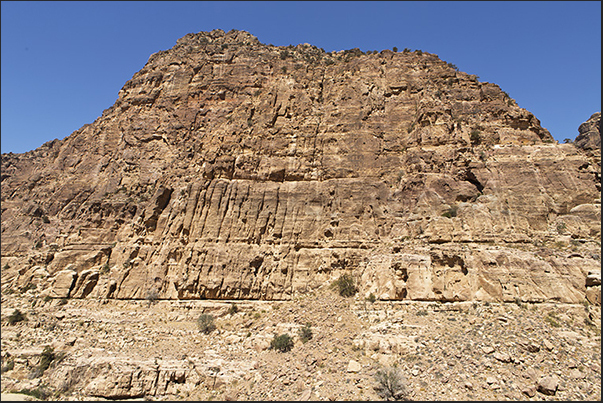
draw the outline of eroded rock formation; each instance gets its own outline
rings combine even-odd
[[[216,31],[185,35],[173,48],[153,54],[145,66],[124,85],[115,104],[94,121],[62,140],[51,141],[28,153],[2,155],[2,285],[11,288],[38,287],[42,294],[55,298],[286,299],[350,272],[358,279],[361,293],[383,299],[539,301],[581,302],[586,298],[600,302],[600,286],[587,283],[588,273],[600,271],[600,156],[577,144],[557,144],[535,116],[523,109],[495,84],[485,83],[426,52],[362,52],[355,50],[329,53],[308,44],[280,48],[263,44],[245,31]]]
[[[587,121],[580,125],[579,130],[578,128],[579,133],[575,140],[575,145],[582,149],[594,151],[598,151],[600,156],[601,142],[601,113],[597,112],[590,117]]]

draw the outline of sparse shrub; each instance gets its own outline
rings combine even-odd
[[[375,295],[371,292],[367,298],[366,298],[370,303],[374,303],[376,300],[376,299]]]
[[[201,332],[207,334],[211,333],[212,331],[216,329],[216,326],[214,322],[214,318],[212,315],[208,314],[201,314],[198,319],[197,322],[198,327]]]
[[[50,397],[50,393],[47,389],[42,387],[43,386],[38,386],[37,388],[31,389],[23,389],[16,393],[24,394],[26,395],[35,397],[37,399],[41,400],[45,400],[49,398]]]
[[[101,267],[99,274],[103,275],[106,274],[110,272],[110,267],[108,262]]]
[[[584,318],[584,323],[587,327],[588,329],[592,330],[595,334],[596,336],[600,336],[601,332],[601,329],[592,321],[587,317]]]
[[[37,367],[27,376],[31,379],[37,378],[42,376],[46,369],[48,369],[52,362],[56,358],[52,347],[46,346],[41,354],[40,361]]]
[[[442,215],[444,217],[450,218],[458,216],[457,215],[458,207],[456,206],[451,206],[450,208],[445,211]]]
[[[0,372],[3,373],[7,372],[13,369],[14,367],[14,359],[9,359],[11,360],[7,360],[6,364],[2,366]]]
[[[280,53],[280,58],[281,60],[285,60],[289,55],[289,52],[286,50],[282,50]]]
[[[398,48],[394,46],[393,49],[392,47],[393,52],[397,53],[398,52]]]
[[[155,289],[154,288],[149,290],[148,289],[145,299],[149,302],[149,306],[157,300],[159,296],[159,292]]]
[[[32,283],[28,283],[22,290],[21,292],[24,293],[30,290],[34,290],[38,288],[37,287],[36,284]]]
[[[416,316],[426,316],[428,315],[427,311],[423,310],[420,310],[416,312]]]
[[[563,222],[561,222],[557,224],[556,228],[558,233],[560,234],[564,234],[567,227],[565,223]]]
[[[302,342],[305,343],[311,339],[312,339],[313,335],[311,328],[311,325],[312,324],[308,323],[301,328],[300,329],[299,336]]]
[[[258,312],[255,312],[253,316],[254,319],[259,319],[261,316],[262,315]]]
[[[407,394],[404,377],[401,371],[398,367],[384,367],[376,372],[375,377],[377,384],[375,387],[376,392],[383,398],[387,400],[407,400]]]
[[[231,315],[233,315],[238,312],[238,306],[234,303],[232,303],[229,308],[228,313]]]
[[[472,145],[476,145],[480,144],[481,140],[480,131],[476,129],[475,129],[471,131],[470,136],[470,140]]]
[[[52,297],[51,297],[47,295],[43,298],[43,299],[44,302],[48,302],[52,300]]]
[[[273,339],[270,344],[270,349],[274,349],[282,352],[286,352],[290,351],[293,347],[294,343],[292,338],[286,333],[279,335],[275,335]]]
[[[355,57],[358,57],[364,54],[359,48],[355,48],[351,49],[345,50],[343,52],[344,59],[346,62],[350,60]]]
[[[545,321],[551,326],[557,328],[561,327],[561,324],[558,322],[559,318],[557,318],[555,314],[551,312],[550,311],[546,317],[545,316]]]
[[[400,182],[403,177],[405,172],[403,171],[405,170],[400,170],[397,175],[396,178],[396,182]]]
[[[415,125],[415,122],[412,122],[407,128],[407,133],[411,133],[414,129]]]
[[[10,325],[26,320],[26,316],[19,309],[15,309],[12,314],[8,316],[7,320]]]
[[[39,362],[38,368],[41,374],[45,373],[44,372],[50,365],[55,358],[55,356],[53,348],[49,346],[46,346],[43,351],[41,355],[40,364]]]
[[[59,307],[60,306],[67,304],[68,301],[67,298],[61,298],[59,301],[58,305],[59,303]]]
[[[338,290],[339,294],[344,297],[350,297],[354,295],[358,290],[355,285],[353,277],[349,274],[343,274],[336,280],[332,283],[331,287]]]

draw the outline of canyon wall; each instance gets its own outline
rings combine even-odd
[[[391,300],[582,302],[600,303],[600,112],[582,125],[577,141],[559,145],[533,114],[523,109],[495,84],[486,83],[427,52],[362,52],[357,49],[328,53],[310,44],[282,47],[263,44],[245,31],[216,31],[185,35],[171,49],[153,54],[145,66],[120,90],[117,101],[96,120],[61,140],[53,140],[26,154],[2,154],[2,290],[34,288],[51,298],[178,299],[289,299],[348,273],[355,277],[361,295]]]

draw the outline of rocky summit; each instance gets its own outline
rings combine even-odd
[[[477,381],[455,379],[444,394],[430,394],[428,382],[448,382],[464,352],[447,351],[447,363],[429,379],[419,376],[426,367],[415,365],[416,388],[408,396],[424,399],[497,399],[497,390],[511,398],[554,396],[561,384],[567,399],[600,398],[600,346],[600,316],[601,212],[600,111],[580,126],[577,139],[559,145],[533,114],[522,108],[496,84],[484,82],[425,51],[326,51],[308,44],[284,47],[262,44],[249,32],[216,30],[185,35],[171,49],[155,53],[119,92],[117,102],[94,121],[61,140],[54,140],[23,154],[2,154],[2,384],[17,390],[30,356],[43,357],[42,351],[22,352],[21,336],[40,346],[53,342],[65,355],[47,380],[61,393],[83,382],[79,392],[100,398],[243,398],[260,399],[377,398],[368,388],[365,369],[404,354],[435,354],[438,347],[428,340],[433,329],[443,341],[454,342],[442,329],[422,328],[450,320],[438,305],[469,306],[458,320],[481,321],[477,309],[495,316],[465,347],[474,365],[467,374],[485,365],[476,348],[493,348],[483,395]],[[337,345],[324,327],[319,336],[346,368],[346,386],[314,393],[337,378],[311,351],[313,341],[296,344],[292,352],[305,359],[294,375],[261,369],[272,359],[281,360],[258,334],[286,327],[291,333],[299,320],[330,320],[329,305],[338,316],[331,328],[348,323]],[[190,340],[210,355],[186,358],[185,352],[158,350],[143,329],[169,338],[189,338],[190,324],[207,309],[226,321],[213,342],[202,335]],[[577,343],[541,347],[545,340],[554,344],[533,321],[537,311],[526,310],[518,320],[508,312],[510,306],[561,307],[567,320],[553,319]],[[395,321],[372,330],[396,305],[405,318],[424,304],[430,308],[400,336],[405,343],[373,341],[397,326]],[[541,361],[528,382],[505,383],[491,365],[522,366],[527,360],[509,353],[522,347]],[[508,329],[530,328],[538,336],[495,344],[478,338],[502,325]],[[589,361],[542,364],[544,351],[565,351],[569,357],[586,348]],[[356,287],[349,306],[327,287],[346,275]],[[252,332],[249,357],[226,371],[235,351]],[[566,369],[582,374],[586,386],[574,388],[565,383]],[[171,329],[150,313],[136,313],[147,303],[173,322]],[[295,309],[314,295],[316,316]],[[244,312],[228,312],[219,304],[247,304]],[[97,344],[78,340],[87,336],[84,326],[100,336]],[[224,384],[223,395],[202,394],[198,385],[214,390]],[[37,320],[15,323],[15,309]],[[275,388],[252,389],[266,376]],[[138,363],[112,354],[137,354]],[[245,392],[232,387],[233,382],[252,385]],[[272,309],[286,303],[289,317]],[[89,352],[88,372],[78,369]],[[4,368],[8,361],[21,364],[20,370]],[[304,381],[307,372],[316,378],[314,386]],[[128,323],[127,336],[116,323]],[[241,324],[244,335],[228,327]],[[433,324],[421,318],[434,313]],[[545,368],[557,368],[545,379]],[[261,326],[258,317],[271,314]],[[38,330],[51,325],[45,337]],[[135,353],[133,345],[149,350]]]

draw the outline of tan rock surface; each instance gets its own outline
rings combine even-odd
[[[33,401],[40,400],[30,396],[26,395],[17,393],[2,393],[1,396],[1,401]]]
[[[12,360],[13,368],[2,372],[2,393],[39,388],[57,400],[102,400],[106,399],[179,400],[298,400],[303,396],[316,400],[381,400],[376,391],[375,373],[385,365],[401,368],[408,399],[417,400],[523,400],[526,395],[546,400],[551,393],[559,400],[601,400],[601,380],[600,306],[578,304],[458,302],[378,301],[372,304],[361,297],[343,298],[324,287],[289,301],[135,301],[70,299],[62,306],[57,299],[45,301],[31,294],[2,296],[2,368]],[[31,377],[40,361],[39,356],[47,345],[54,346],[55,359],[41,377]],[[295,341],[291,351],[283,353],[267,348],[274,335],[288,333]],[[195,323],[202,312],[214,315],[217,329],[208,334],[200,333]],[[5,311],[16,308],[26,313],[28,321],[10,325],[4,321]],[[313,336],[304,344],[299,337],[299,329],[309,322]]]
[[[594,114],[578,128],[579,134],[575,139],[575,143],[577,147],[588,150],[596,151],[598,150],[600,157],[601,141],[601,113],[599,112]]]
[[[21,290],[34,281],[51,297],[138,299],[155,292],[161,299],[289,299],[349,270],[368,280],[362,286],[384,299],[561,301],[577,303],[586,299],[586,272],[600,266],[600,158],[572,144],[558,145],[532,114],[518,107],[496,84],[484,83],[426,52],[363,54],[356,50],[328,53],[310,45],[283,48],[265,45],[244,31],[215,31],[184,36],[172,49],[153,54],[145,66],[121,89],[117,102],[97,119],[61,141],[55,140],[25,154],[2,155],[2,286]],[[33,278],[39,267],[47,271],[47,278]],[[597,125],[592,120],[582,130],[591,133]]]

